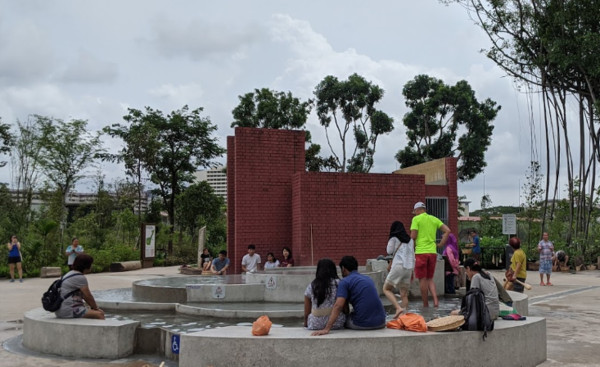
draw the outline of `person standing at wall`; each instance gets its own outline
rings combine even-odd
[[[549,239],[548,233],[544,232],[541,240],[538,244],[537,248],[539,253],[539,266],[540,282],[540,286],[544,286],[546,285],[550,286],[554,285],[550,281],[552,270],[552,263],[554,252],[554,245]],[[544,274],[546,274],[546,284],[543,280]]]
[[[414,242],[406,232],[403,222],[395,221],[391,225],[388,243],[386,250],[388,254],[393,256],[390,270],[385,280],[383,291],[385,295],[395,308],[395,313],[394,318],[398,318],[408,308],[408,295],[413,271],[415,263]],[[392,291],[394,287],[400,291],[402,304],[400,305]]]
[[[466,246],[472,248],[472,256],[477,262],[481,261],[481,253],[482,251],[480,245],[480,238],[477,233],[476,230],[472,230],[470,234],[471,239],[471,243]]]
[[[10,282],[15,282],[14,275],[15,263],[17,268],[19,276],[19,280],[22,284],[23,281],[22,276],[22,259],[20,250],[22,246],[18,240],[16,235],[13,235],[10,242],[7,245],[9,252],[8,256],[9,272],[11,277]]]
[[[415,242],[415,252],[416,256],[415,269],[415,277],[419,280],[420,290],[424,307],[428,307],[428,292],[431,292],[435,307],[439,306],[436,288],[433,280],[437,258],[436,247],[443,247],[445,244],[451,231],[449,227],[436,217],[428,214],[426,211],[426,205],[422,202],[417,202],[414,206],[413,212],[414,216],[410,227],[411,233],[411,237]],[[440,244],[436,244],[436,236],[437,230],[441,230],[443,234]]]

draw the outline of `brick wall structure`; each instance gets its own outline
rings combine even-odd
[[[241,259],[247,252],[248,244],[255,244],[264,264],[267,252],[273,252],[280,259],[283,246],[290,246],[297,266],[315,265],[319,258],[328,257],[337,262],[345,255],[354,255],[361,265],[368,259],[384,254],[391,223],[396,220],[401,220],[409,231],[413,204],[418,201],[425,201],[425,197],[448,197],[449,228],[457,228],[456,159],[446,158],[447,185],[425,185],[425,175],[413,174],[376,174],[305,172],[305,134],[298,131],[245,128],[235,128],[235,137],[228,137],[227,174],[228,178],[228,252],[233,273],[241,272]]]

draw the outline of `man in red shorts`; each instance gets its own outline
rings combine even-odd
[[[436,246],[443,247],[450,233],[450,229],[444,223],[434,216],[427,214],[424,202],[417,202],[414,206],[413,214],[415,214],[412,220],[411,227],[411,237],[414,241],[415,245],[415,276],[419,281],[420,289],[424,307],[428,307],[428,291],[432,293],[435,308],[439,306],[435,284],[433,280],[437,258]],[[444,232],[440,243],[436,245],[436,233],[438,229]]]

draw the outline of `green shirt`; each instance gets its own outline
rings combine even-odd
[[[425,212],[413,217],[410,229],[418,231],[417,234],[415,249],[415,254],[436,254],[436,232],[444,223],[436,217],[428,214]]]

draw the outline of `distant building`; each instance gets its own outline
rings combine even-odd
[[[226,167],[222,166],[218,166],[207,170],[197,171],[194,175],[196,179],[196,182],[206,181],[214,191],[216,195],[221,197],[227,202],[227,178]]]

